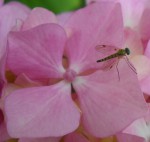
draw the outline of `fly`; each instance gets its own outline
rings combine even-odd
[[[130,55],[130,50],[129,48],[121,49],[118,48],[118,50],[116,47],[107,45],[98,45],[97,47],[96,45],[96,50],[101,52],[105,52],[105,55],[107,51],[108,52],[113,49],[115,53],[112,54],[105,57],[101,59],[97,60],[97,62],[103,62],[111,60],[115,58],[118,58],[116,67],[117,69],[119,79],[120,81],[120,77],[119,72],[117,67],[120,59],[124,58],[126,61],[129,67],[136,73],[136,70],[131,63],[130,64],[128,57],[127,59],[127,55]],[[110,65],[110,68],[114,67],[113,66],[113,65],[114,64]]]

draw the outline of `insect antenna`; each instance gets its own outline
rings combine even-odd
[[[118,69],[119,59],[118,60],[116,66],[118,77],[120,82],[120,74]]]
[[[127,56],[125,54],[125,58],[124,58],[129,67],[131,68],[133,72],[137,74],[135,67],[131,64]]]

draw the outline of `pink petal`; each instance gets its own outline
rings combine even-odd
[[[56,17],[53,12],[46,10],[48,9],[40,8],[34,8],[29,15],[25,21],[22,27],[22,30],[26,30],[42,24],[51,23],[57,23],[57,21]]]
[[[15,85],[16,84],[22,87],[32,87],[37,86],[35,87],[39,86],[42,86],[42,83],[40,82],[34,81],[29,78],[24,74],[19,74],[21,75],[18,75],[15,81]]]
[[[68,12],[64,13],[57,15],[58,23],[63,26],[64,26],[73,13],[74,12]]]
[[[143,138],[133,135],[120,133],[118,135],[117,133],[117,138],[118,142],[145,142],[145,140]]]
[[[42,137],[57,137],[62,136],[73,131],[77,128],[79,124],[80,114],[73,101],[72,100],[70,93],[70,84],[66,84],[66,82],[62,82],[57,84],[49,86],[43,87],[36,87],[24,89],[22,89],[15,91],[6,98],[5,106],[5,110],[7,123],[7,128],[10,135],[15,138],[22,137],[30,137],[32,138],[37,137],[35,138]]]
[[[8,83],[4,85],[2,95],[0,102],[0,106],[3,106],[1,107],[3,110],[4,105],[4,101],[6,97],[14,91],[17,90],[21,88],[21,86],[19,86],[13,83]]]
[[[150,60],[150,39],[149,41],[145,50],[145,51],[144,55],[148,57]]]
[[[74,68],[78,71],[82,71],[90,68],[90,66],[94,63],[96,63],[95,53],[95,49],[96,45],[100,44],[114,45],[118,47],[121,47],[123,43],[123,27],[121,11],[120,5],[109,2],[102,2],[98,3],[94,3],[82,9],[77,11],[73,14],[72,15],[66,23],[65,26],[66,30],[68,30],[68,34],[70,37],[70,39],[67,44],[66,53],[69,59],[72,68]]]
[[[64,30],[58,25],[54,24],[44,24],[27,31],[15,32],[11,32],[9,36],[9,50],[8,61],[8,66],[16,75],[24,73],[26,75],[30,78],[34,79],[51,78],[61,78],[62,76],[62,72],[64,72],[64,69],[62,65],[62,59],[64,47],[66,39],[66,35]]]
[[[136,27],[139,23],[139,22],[141,19],[142,14],[144,10],[145,9],[147,4],[149,0],[141,0],[143,1],[135,0],[129,0],[123,1],[125,0],[119,0],[119,1],[121,4],[123,15],[125,25],[131,27]],[[136,2],[136,6],[135,4]]]
[[[125,39],[126,37],[125,46],[129,48],[130,48],[131,54],[130,56],[134,56],[138,54],[143,54],[144,50],[143,52],[144,48],[141,40],[141,38],[137,32],[129,28],[125,28]]]
[[[150,61],[146,56],[142,55],[136,55],[138,56],[133,56],[135,57],[131,58],[131,60],[137,71],[138,79],[141,80],[149,76],[150,72]]]
[[[150,85],[149,87],[150,81],[150,76],[148,76],[146,77],[140,81],[140,85],[142,90],[142,92],[147,93],[145,94],[150,95]]]
[[[60,138],[23,138],[19,139],[19,142],[59,142],[60,140]]]
[[[82,112],[82,122],[86,130],[95,136],[100,137],[104,137],[112,135],[120,131],[128,125],[134,120],[146,114],[147,110],[147,105],[145,101],[142,93],[140,89],[136,75],[133,71],[128,65],[125,61],[120,61],[117,67],[119,72],[120,80],[119,82],[117,70],[115,66],[111,69],[107,71],[99,71],[95,73],[90,76],[81,77],[77,78],[73,85],[78,94],[81,108]]]
[[[69,134],[65,136],[64,141],[65,142],[90,142],[85,136],[80,134],[76,132]]]
[[[150,31],[149,30],[150,24],[150,1],[148,5],[149,5],[149,7],[146,8],[146,5],[145,8],[141,17],[139,25],[139,31],[141,36],[143,40],[149,40],[150,38]]]
[[[0,24],[1,22],[0,29],[0,41],[1,39],[0,47],[5,45],[6,39],[8,33],[12,28],[13,27],[16,25],[16,21],[17,19],[21,19],[23,20],[27,17],[27,13],[28,14],[30,10],[25,6],[17,2],[12,2],[10,3],[9,3],[0,8]]]
[[[116,2],[121,4],[122,12],[125,26],[130,27],[137,29],[137,27],[140,28],[138,27],[141,20],[143,14],[145,10],[149,8],[150,4],[150,1],[148,0],[86,0],[88,4],[89,3],[97,1],[96,2],[104,1],[109,2],[107,1],[112,2]],[[147,20],[145,16],[146,21],[145,22],[145,23],[148,22],[148,19]],[[150,17],[146,17],[148,18]],[[142,21],[144,21],[143,19]]]

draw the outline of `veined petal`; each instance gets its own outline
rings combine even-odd
[[[62,65],[62,59],[64,47],[66,40],[66,35],[64,30],[59,25],[53,24],[44,24],[31,29],[26,31],[16,32],[11,32],[8,39],[9,47],[8,62],[7,60],[8,66],[14,73],[18,75],[23,73],[27,75],[28,77],[32,79],[53,78],[61,78],[62,76],[62,72],[64,72],[64,69]]]
[[[82,122],[86,130],[95,136],[100,137],[104,137],[112,135],[122,130],[134,120],[146,114],[148,109],[142,93],[140,89],[136,75],[126,62],[120,61],[117,67],[119,72],[120,80],[119,82],[117,71],[115,67],[105,72],[99,71],[89,76],[85,77],[81,77],[77,78],[73,85],[79,97],[79,100],[82,112]]]
[[[26,30],[42,24],[51,23],[57,23],[57,20],[55,15],[50,11],[44,8],[42,8],[38,7],[40,8],[35,8],[31,11],[29,15],[25,21],[22,26],[22,30]]]
[[[47,137],[59,137],[64,135],[73,131],[78,127],[80,118],[80,114],[76,106],[72,100],[71,95],[71,86],[65,82],[64,83],[63,81],[59,83],[54,85],[43,87],[36,87],[24,89],[22,89],[15,91],[6,98],[5,107],[6,118],[7,124],[7,128],[10,135],[15,138],[28,137],[32,138]]]
[[[75,12],[68,20],[64,26],[67,30],[68,30],[70,39],[68,41],[66,47],[66,53],[69,59],[71,66],[71,68],[82,71],[88,69],[92,66],[93,68],[93,63],[96,63],[95,52],[96,52],[95,47],[100,44],[101,45],[103,44],[116,46],[118,47],[122,47],[123,41],[123,22],[122,18],[120,5],[110,2],[101,2],[99,3],[94,3],[82,9]]]

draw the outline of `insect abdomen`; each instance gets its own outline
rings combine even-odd
[[[101,62],[114,58],[118,57],[118,56],[117,52],[116,54],[113,54],[109,56],[99,60],[97,60],[97,62]]]

